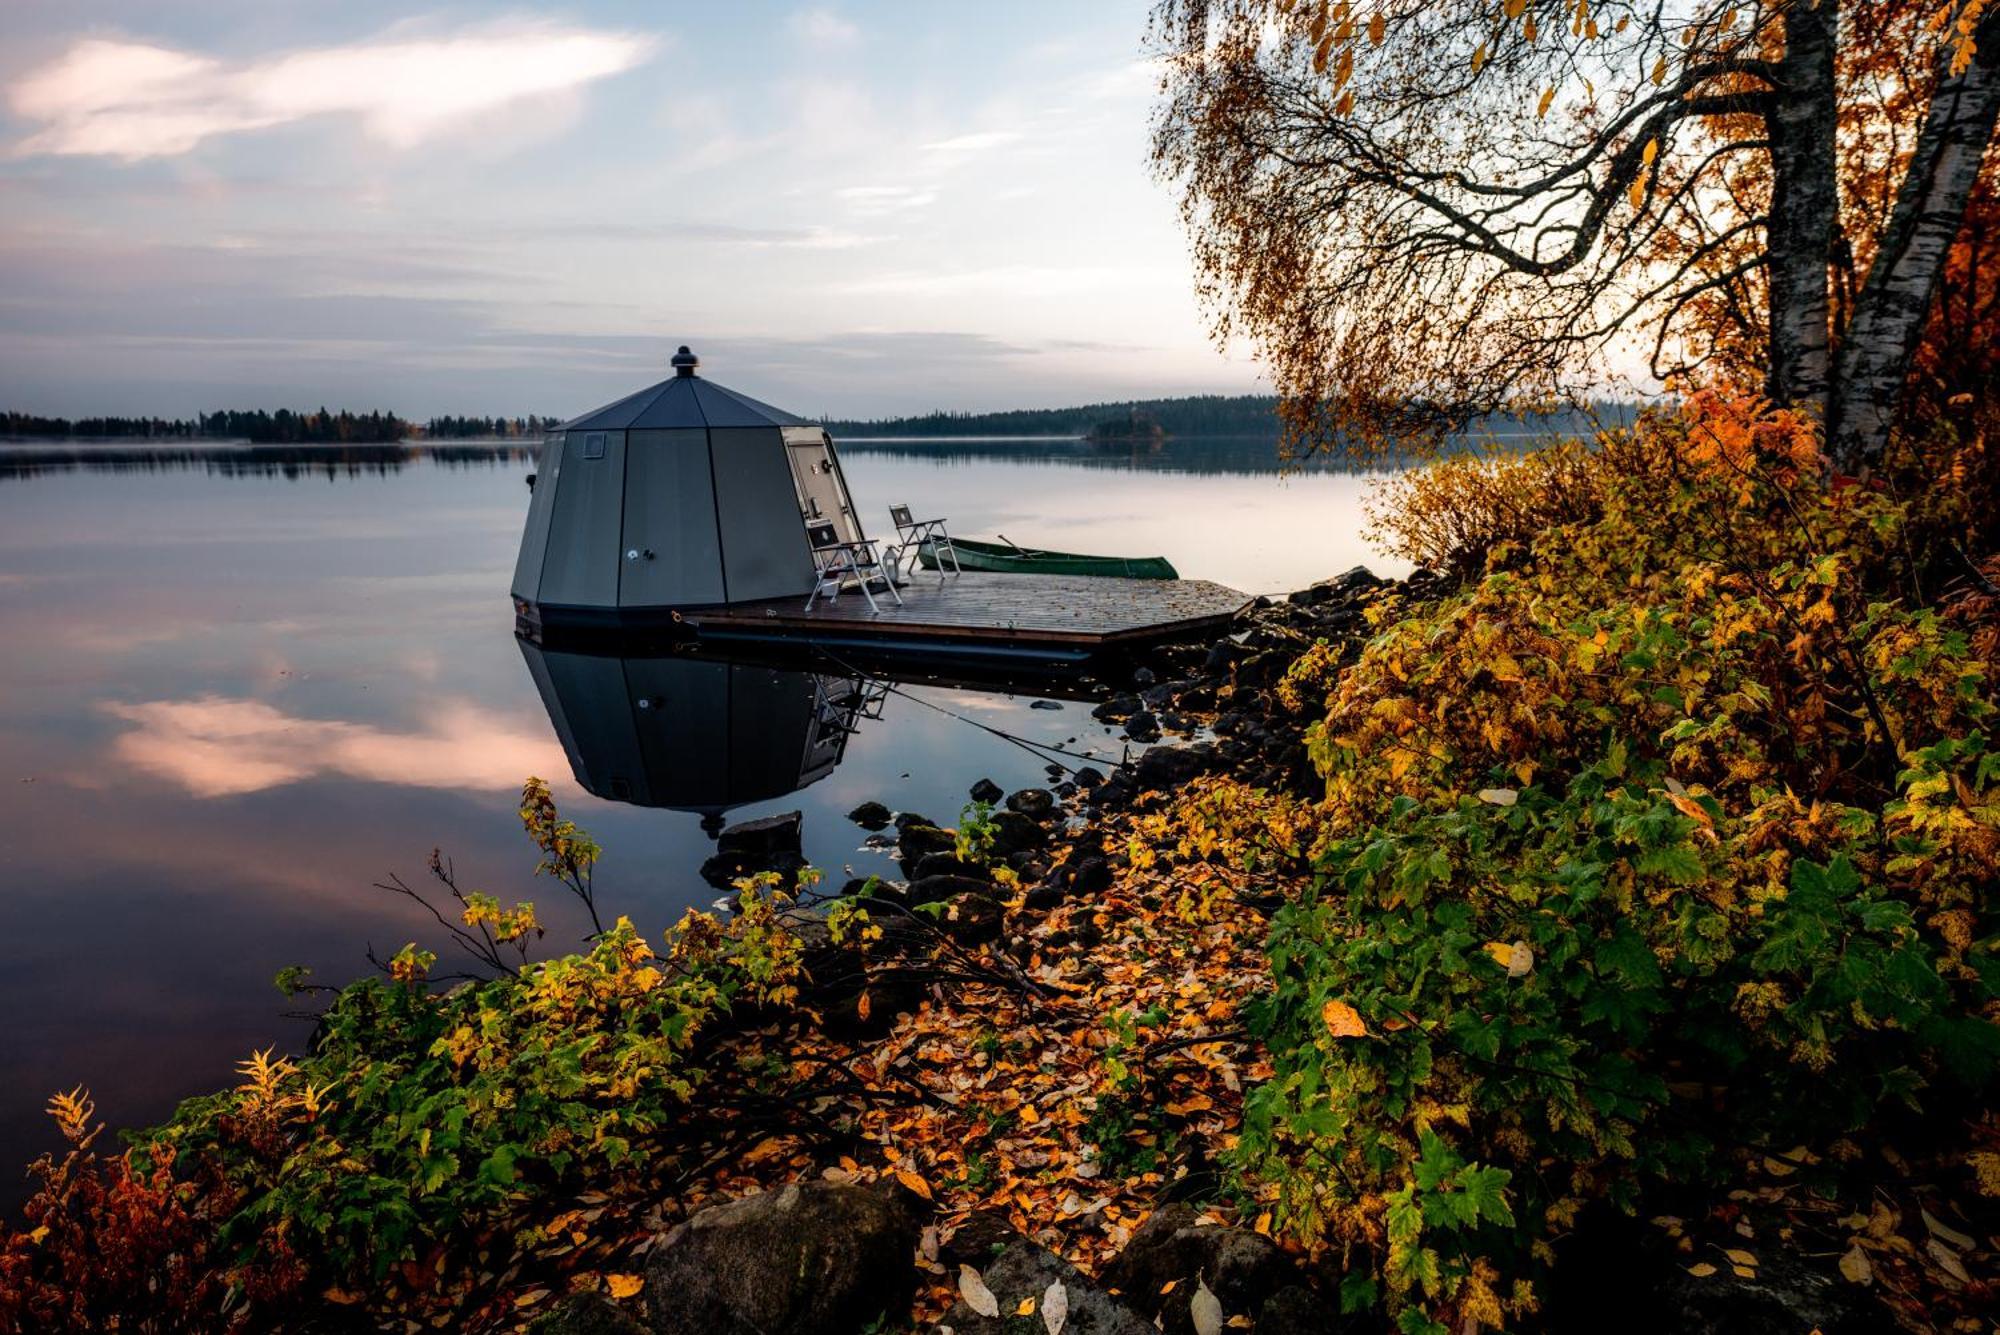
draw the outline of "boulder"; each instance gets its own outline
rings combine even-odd
[[[1128,718],[1125,723],[1124,733],[1127,737],[1136,742],[1144,743],[1156,740],[1161,736],[1159,719],[1151,712],[1143,709]]]
[[[1106,775],[1098,768],[1091,766],[1083,766],[1074,774],[1074,781],[1079,788],[1087,789],[1095,787],[1105,782]]]
[[[994,837],[993,850],[1003,856],[1041,847],[1047,842],[1047,833],[1037,821],[1019,812],[1005,810],[994,813],[990,821]]]
[[[1185,747],[1177,746],[1152,747],[1140,757],[1135,768],[1135,777],[1140,790],[1166,791],[1177,787],[1217,767],[1219,759],[1215,749],[1203,743]]]
[[[917,880],[938,876],[962,877],[981,881],[990,880],[990,873],[982,866],[959,857],[955,852],[939,852],[924,854],[915,864],[914,873]]]
[[[1087,855],[1055,868],[1050,873],[1046,883],[1055,887],[1065,896],[1099,893],[1109,888],[1112,880],[1111,870],[1105,858],[1098,855]]]
[[[991,779],[983,777],[971,786],[969,794],[973,801],[990,805],[998,803],[1004,795],[1004,790]]]
[[[668,1233],[652,1250],[645,1275],[654,1329],[661,1335],[858,1335],[885,1317],[906,1313],[914,1287],[912,1256],[920,1224],[904,1199],[875,1188],[843,1184],[797,1184],[703,1209]]]
[[[1135,694],[1119,694],[1101,703],[1092,710],[1092,717],[1105,722],[1120,722],[1143,710],[1143,704]]]
[[[1057,701],[1045,699],[1037,699],[1032,701],[1029,707],[1034,710],[1051,711],[1059,711],[1063,709],[1063,705]]]
[[[1006,804],[1008,810],[1037,819],[1051,815],[1056,805],[1056,798],[1049,790],[1041,788],[1027,788],[1016,791],[1007,797]]]
[[[945,902],[943,912],[936,917],[937,925],[945,934],[964,945],[976,945],[997,939],[1002,931],[1002,912],[1000,906],[986,891],[961,893]]]
[[[940,874],[918,878],[910,883],[904,896],[909,904],[914,905],[942,902],[964,894],[992,898],[996,893],[996,887],[987,879],[951,874]]]
[[[899,833],[912,826],[927,826],[934,827],[936,823],[926,816],[910,811],[898,812],[894,819],[893,824]]]
[[[935,1330],[940,1333],[948,1329],[958,1335],[1013,1335],[1018,1332],[1044,1329],[1041,1313],[1051,1284],[1061,1284],[1067,1311],[1063,1335],[1154,1335],[1154,1327],[1059,1257],[1027,1239],[1016,1239],[979,1271],[981,1280],[997,1301],[1000,1316],[988,1317],[975,1312],[961,1296]],[[1033,1315],[1025,1319],[1017,1315],[1023,1300],[1033,1300]]]
[[[924,824],[913,824],[900,829],[898,843],[903,858],[914,863],[927,854],[943,852],[956,852],[957,840],[953,832]]]
[[[528,1325],[529,1335],[647,1335],[647,1328],[601,1292],[582,1292],[563,1299]]]
[[[1642,1281],[1636,1293],[1628,1286],[1625,1297],[1645,1313],[1626,1325],[1626,1329],[1659,1333],[1698,1331],[1710,1335],[1861,1335],[1893,1328],[1889,1315],[1860,1288],[1842,1281],[1830,1263],[1816,1264],[1774,1247],[1757,1247],[1759,1263],[1750,1277],[1738,1276],[1727,1263],[1718,1264],[1714,1273],[1698,1278],[1680,1264],[1657,1266]]]
[[[874,831],[883,829],[891,822],[893,814],[885,804],[874,801],[865,801],[848,813],[848,819],[865,830]]]
[[[735,880],[765,872],[775,872],[787,886],[795,881],[798,871],[806,865],[801,846],[802,813],[796,811],[732,824],[718,835],[715,852],[700,868],[701,879],[720,889],[731,889]]]
[[[1331,1335],[1341,1327],[1336,1305],[1327,1303],[1303,1284],[1290,1284],[1272,1294],[1257,1315],[1253,1329],[1257,1335]]]
[[[1141,666],[1134,671],[1132,678],[1134,686],[1142,689],[1154,685],[1157,680],[1157,675],[1151,667]]]
[[[1271,1240],[1250,1230],[1209,1224],[1189,1205],[1174,1203],[1158,1207],[1101,1274],[1102,1283],[1125,1294],[1125,1300],[1171,1335],[1192,1335],[1189,1301],[1200,1280],[1218,1297],[1226,1316],[1246,1315],[1255,1318],[1271,1295],[1298,1279],[1288,1259]]]

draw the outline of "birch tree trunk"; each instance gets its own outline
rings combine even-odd
[[[1767,394],[1776,404],[1823,407],[1832,379],[1829,264],[1837,229],[1838,193],[1836,161],[1837,99],[1835,52],[1840,17],[1838,0],[1820,0],[1815,6],[1796,2],[1785,13],[1785,46],[1778,73],[1781,83],[1766,121],[1770,142],[1772,189],[1767,235],[1770,349]]]
[[[2000,111],[2000,7],[1980,20],[1972,62],[1958,74],[1950,73],[1951,50],[1947,42],[1937,86],[1881,244],[1860,293],[1835,364],[1835,388],[1828,405],[1826,433],[1836,468],[1857,475],[1878,464],[1885,450],[1916,349],[1922,337],[1950,247],[1956,237]]]

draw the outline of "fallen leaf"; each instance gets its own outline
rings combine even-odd
[[[1066,1289],[1060,1280],[1054,1280],[1042,1296],[1042,1318],[1047,1335],[1061,1335],[1066,1323],[1069,1307]]]
[[[979,1271],[968,1265],[962,1265],[958,1282],[958,1291],[969,1307],[977,1314],[991,1318],[999,1318],[998,1300],[984,1282]]]
[[[1505,969],[1510,978],[1522,977],[1532,971],[1534,964],[1534,953],[1531,945],[1523,939],[1509,943],[1496,941],[1487,943],[1483,948],[1486,953]]]
[[[1755,1268],[1759,1263],[1758,1258],[1752,1253],[1742,1249],[1725,1249],[1725,1255],[1734,1265]]]
[[[1196,1335],[1220,1335],[1223,1328],[1224,1314],[1219,1300],[1203,1281],[1198,1281],[1197,1288],[1190,1301],[1190,1315]]]
[[[1486,788],[1478,791],[1476,795],[1480,801],[1498,806],[1513,806],[1518,798],[1517,790],[1505,788]]]
[[[932,1192],[927,1182],[919,1175],[907,1169],[899,1169],[894,1173],[897,1181],[914,1193],[927,1200],[932,1199]]]
[[[1705,1278],[1717,1274],[1717,1267],[1712,1264],[1704,1262],[1687,1267],[1687,1272],[1691,1275],[1698,1278]]]
[[[1969,1283],[1971,1278],[1958,1255],[1936,1238],[1930,1238],[1926,1244],[1926,1251],[1939,1268],[1951,1278],[1961,1284]]]
[[[1033,1314],[1037,1303],[1034,1297],[1030,1296],[1022,1299],[1015,1309],[1015,1316],[1028,1316]]]
[[[1348,1003],[1338,1000],[1328,1000],[1322,1008],[1322,1019],[1332,1037],[1339,1038],[1364,1037],[1368,1035],[1366,1024],[1358,1011]]]
[[[1840,1259],[1838,1267],[1844,1278],[1853,1283],[1866,1285],[1872,1282],[1872,1266],[1867,1255],[1858,1243],[1854,1243]]]
[[[1926,1209],[1920,1209],[1920,1216],[1928,1232],[1934,1237],[1962,1251],[1972,1250],[1976,1244],[1973,1238],[1946,1225]]]

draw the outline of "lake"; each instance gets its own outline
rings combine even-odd
[[[47,453],[0,450],[0,781],[13,806],[0,834],[0,887],[10,952],[0,990],[0,1202],[20,1199],[15,1167],[55,1142],[40,1109],[51,1092],[84,1083],[113,1127],[159,1121],[181,1097],[229,1083],[234,1062],[269,1044],[297,1047],[308,1031],[271,983],[281,966],[306,965],[320,982],[343,983],[411,939],[448,953],[427,914],[375,885],[393,874],[418,882],[434,847],[454,859],[461,884],[538,903],[554,948],[575,943],[584,924],[534,866],[514,813],[524,777],[548,777],[560,806],[601,841],[599,904],[655,937],[687,908],[717,896],[695,873],[711,846],[703,824],[800,809],[807,855],[836,878],[894,869],[843,815],[866,798],[952,821],[981,776],[1010,789],[1047,782],[1042,758],[974,725],[1115,760],[1124,745],[1077,700],[1037,710],[1030,694],[906,686],[828,733],[814,693],[842,698],[839,681],[723,663],[705,688],[740,739],[729,752],[653,755],[613,801],[576,782],[558,727],[592,766],[630,740],[638,697],[598,680],[619,663],[535,664],[514,637],[507,588],[528,498],[529,452],[502,446],[358,450],[345,459],[272,450],[24,462]],[[1363,562],[1401,574],[1361,537],[1364,476],[1326,469],[1279,474],[1271,441],[1175,441],[1136,450],[1041,441],[847,442],[841,458],[865,520],[884,525],[891,501],[949,517],[955,532],[1056,548],[1171,557],[1183,575],[1278,594]]]

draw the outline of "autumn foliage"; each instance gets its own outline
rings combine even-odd
[[[1811,421],[1714,388],[1587,448],[1407,476],[1393,484],[1387,532],[1426,560],[1458,553],[1478,571],[1458,593],[1402,616],[1385,607],[1357,665],[1336,675],[1325,656],[1303,656],[1287,689],[1326,701],[1310,741],[1327,787],[1315,814],[1312,888],[1277,913],[1271,939],[1273,989],[1255,1016],[1277,1074],[1248,1100],[1239,1163],[1296,1235],[1339,1248],[1356,1268],[1350,1299],[1387,1305],[1411,1331],[1513,1324],[1532,1314],[1552,1248],[1593,1206],[1634,1204],[1654,1184],[1704,1182],[1743,1149],[1838,1162],[1860,1154],[1854,1139],[1918,1111],[1946,1120],[1987,1106],[2000,1053],[2000,914],[1988,893],[2000,871],[1994,602],[1976,573],[1947,555],[1965,539],[1965,518],[1941,492],[1913,501],[1827,479]],[[1510,496],[1538,493],[1552,474],[1564,479],[1562,498],[1524,519]]]

